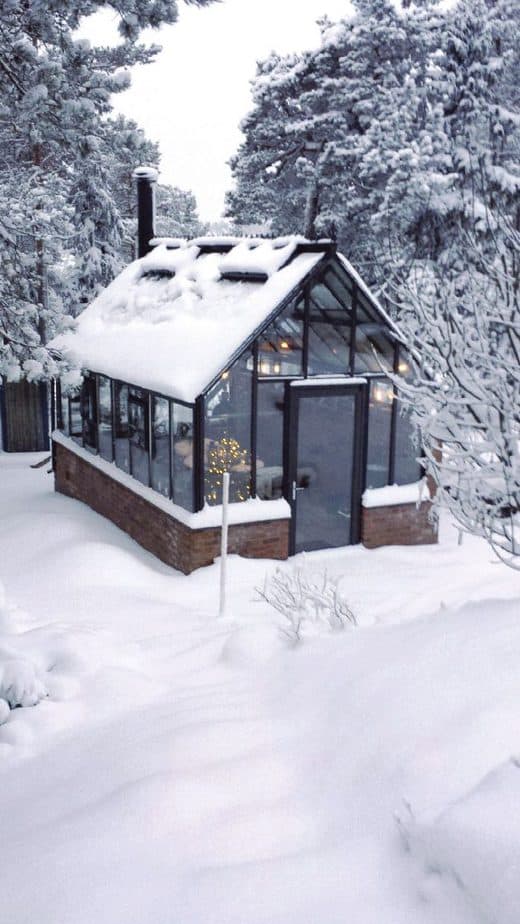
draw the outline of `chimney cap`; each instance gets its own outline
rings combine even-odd
[[[153,167],[145,165],[141,165],[134,169],[133,174],[133,178],[137,180],[147,180],[152,183],[157,182],[158,176],[158,171]]]

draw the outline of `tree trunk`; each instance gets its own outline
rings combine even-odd
[[[37,301],[40,307],[39,311],[37,327],[41,343],[45,345],[46,339],[46,328],[45,319],[42,313],[48,308],[48,299],[47,278],[45,260],[45,246],[43,238],[38,238],[35,243],[37,259],[36,265],[37,281]],[[42,156],[41,145],[38,143],[33,146],[33,163],[35,167],[41,168]]]

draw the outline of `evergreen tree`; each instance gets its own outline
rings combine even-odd
[[[409,391],[427,455],[428,468],[438,483],[438,502],[445,505],[463,528],[484,536],[505,562],[520,569],[520,208],[518,193],[520,186],[518,79],[518,38],[520,34],[520,10],[510,2],[460,2],[448,17],[437,74],[437,123],[443,159],[438,173],[424,174],[431,205],[423,240],[428,242],[400,294],[401,322],[415,348],[417,383]]]
[[[372,217],[383,204],[387,179],[391,171],[383,146],[385,137],[384,120],[388,113],[394,121],[396,109],[410,102],[410,76],[425,57],[425,30],[417,29],[418,12],[399,14],[391,0],[354,0],[354,16],[333,26],[327,19],[322,21],[321,47],[305,55],[282,59],[274,57],[260,65],[254,88],[255,107],[242,125],[246,138],[232,163],[237,188],[228,195],[228,213],[242,224],[271,220],[274,233],[297,231],[311,237],[333,236],[373,284],[386,276],[386,267],[372,228]],[[413,116],[409,104],[402,115],[411,130]],[[405,135],[404,123],[398,132],[402,141]]]
[[[257,76],[253,88],[254,108],[240,126],[246,138],[231,163],[237,187],[227,195],[226,213],[239,225],[268,224],[274,235],[297,230],[302,232],[305,203],[305,189],[296,167],[298,159],[303,153],[306,139],[298,127],[301,110],[299,98],[303,73],[307,70],[304,60],[296,55],[285,59],[273,54],[265,61],[258,64]]]
[[[183,190],[179,188],[166,185],[158,184],[156,206],[156,231],[159,236],[184,238],[189,239],[204,235],[207,226],[201,222],[198,215],[196,198],[191,190]]]
[[[32,378],[56,374],[59,357],[52,356],[44,345],[73,312],[109,280],[120,265],[121,217],[111,187],[112,148],[115,125],[110,121],[111,95],[129,86],[128,67],[150,61],[159,49],[138,44],[140,30],[176,21],[177,0],[124,0],[117,4],[96,0],[79,5],[68,0],[50,5],[42,0],[2,0],[0,7],[0,145],[4,165],[0,189],[1,203],[0,234],[4,246],[0,249],[0,373],[15,379],[21,372]],[[82,18],[103,8],[111,8],[118,17],[121,43],[114,47],[94,47],[74,35]],[[210,0],[191,0],[201,6]]]

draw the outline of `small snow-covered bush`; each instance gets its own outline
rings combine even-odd
[[[7,721],[11,709],[18,707],[34,706],[49,694],[33,661],[19,655],[20,642],[23,636],[15,635],[10,632],[12,620],[15,615],[22,612],[15,606],[9,605],[5,593],[5,589],[0,581],[0,726]]]
[[[6,700],[0,697],[0,725],[4,724],[9,716],[10,712],[10,707]]]
[[[0,700],[5,700],[11,709],[20,706],[35,706],[40,700],[48,695],[44,685],[39,677],[35,667],[31,662],[25,659],[9,659],[0,664]]]
[[[310,571],[304,559],[304,563],[289,569],[278,567],[272,575],[266,576],[263,587],[256,589],[260,599],[264,600],[282,614],[286,622],[281,631],[292,640],[299,641],[307,628],[323,627],[332,630],[342,629],[349,624],[356,625],[356,619],[345,598],[339,588],[340,577],[334,579],[325,571]]]

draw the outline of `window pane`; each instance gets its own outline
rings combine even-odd
[[[356,310],[357,321],[362,324],[373,322],[381,323],[381,319],[378,313],[363,291],[358,287],[357,291]]]
[[[393,388],[391,382],[385,379],[371,381],[369,399],[368,444],[367,449],[367,469],[366,488],[377,488],[388,484],[393,397]]]
[[[172,471],[173,489],[172,494],[174,502],[189,511],[193,511],[193,481],[194,447],[193,409],[172,402]]]
[[[83,433],[83,428],[81,412],[81,401],[79,393],[77,394],[72,393],[70,396],[70,416],[69,420],[70,432],[70,436],[76,440],[82,443]]]
[[[303,374],[303,332],[304,300],[302,295],[298,300],[293,301],[259,339],[259,376],[277,375],[298,376]]]
[[[108,461],[112,461],[113,457],[112,436],[112,407],[111,384],[110,379],[104,376],[98,376],[99,409],[98,442],[100,455]]]
[[[387,327],[363,293],[358,290],[358,299],[356,313],[356,333],[355,372],[371,371],[376,372],[381,371],[381,366],[388,371],[393,370],[394,354],[394,344],[387,334]]]
[[[351,331],[351,315],[347,307],[351,304],[348,292],[343,294],[344,302],[340,301],[329,287],[321,281],[312,287],[310,297],[308,352],[308,374],[346,374],[349,368]],[[334,274],[328,273],[324,278],[334,280]],[[338,295],[343,295],[338,285],[336,289]]]
[[[394,350],[393,344],[387,336],[382,325],[374,323],[356,324],[356,339],[355,372],[362,372],[369,371],[376,372],[381,371],[381,367],[386,370],[391,371],[393,366]]]
[[[96,383],[95,376],[86,374],[84,378],[81,391],[81,412],[83,423],[83,442],[86,447],[95,451],[97,450],[97,406]]]
[[[64,393],[63,386],[61,390],[61,395],[60,404],[61,412],[60,427],[65,434],[70,434],[69,409],[69,395]]]
[[[406,484],[414,482],[420,479],[424,473],[418,461],[420,454],[418,435],[410,419],[410,408],[398,402],[396,421],[395,457],[394,480],[396,484]]]
[[[128,387],[127,385],[116,382],[114,386],[115,414],[115,459],[116,465],[124,471],[129,472],[129,432],[128,409]]]
[[[251,425],[252,369],[251,354],[246,354],[238,360],[230,370],[224,374],[206,397],[205,408],[205,498],[209,504],[219,504],[222,500],[222,477],[225,471],[230,471],[230,501],[239,501],[247,499],[250,495],[251,465]]]
[[[258,386],[257,449],[257,496],[263,499],[273,499],[282,497],[283,485],[283,435],[285,386],[283,382],[260,382]]]
[[[129,390],[128,403],[128,419],[130,450],[131,475],[145,485],[149,485],[149,446],[148,393],[141,389],[130,386]]]
[[[324,275],[324,279],[326,283],[343,307],[350,311],[352,310],[354,284],[344,270],[336,265],[328,269]]]
[[[313,395],[298,390],[295,399],[298,407],[296,487],[303,489],[295,494],[295,551],[342,546],[351,542],[352,534],[354,453],[356,414],[356,395],[351,391],[341,394]],[[333,443],[327,444],[327,437],[332,437]]]
[[[170,432],[169,411],[170,403],[168,399],[157,396],[152,396],[152,436],[151,459],[151,485],[155,490],[168,497],[170,496]]]

